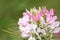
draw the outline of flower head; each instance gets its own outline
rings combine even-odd
[[[57,16],[54,16],[54,10],[53,9],[47,10],[46,7],[39,8],[41,7],[38,8],[40,9],[36,9],[34,6],[34,8],[30,10],[30,11],[26,9],[26,12],[23,12],[23,17],[21,19],[20,17],[18,22],[19,28],[21,32],[22,37],[24,38],[28,38],[28,40],[36,40],[37,39],[42,40],[40,39],[46,40],[44,39],[49,40],[45,38],[42,37],[47,37],[48,34],[48,38],[50,38],[52,34],[52,33],[56,33],[60,31],[59,24],[60,26],[60,22],[58,21],[57,20]],[[35,38],[36,37],[38,38]]]

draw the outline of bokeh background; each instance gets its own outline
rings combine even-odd
[[[43,7],[41,6],[46,6],[48,10],[51,8],[53,8],[55,12],[55,15],[59,16],[58,17],[58,21],[60,18],[60,0],[0,0],[0,40],[28,40],[26,39],[22,39],[22,36],[21,38],[20,33],[18,28],[18,24],[17,23],[20,17],[22,17],[22,13],[26,10],[25,9],[33,8],[34,7],[38,8],[39,6]],[[55,35],[57,39],[55,40],[57,40],[58,38],[60,38]]]

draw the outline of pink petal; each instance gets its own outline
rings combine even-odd
[[[52,16],[48,22],[49,24],[55,22],[55,21],[57,18],[57,16],[53,16],[53,18]]]
[[[49,12],[45,7],[42,7],[42,10],[46,16],[50,13]]]
[[[46,22],[48,23],[51,17],[49,16],[51,15],[47,15],[46,18]]]
[[[23,16],[28,15],[27,12],[23,12]]]
[[[40,19],[41,15],[41,13],[37,13],[35,17],[36,17],[36,21],[38,21]]]
[[[35,16],[33,15],[31,15],[31,19],[34,20],[35,20]]]
[[[54,15],[54,10],[52,9],[50,9],[50,15]]]

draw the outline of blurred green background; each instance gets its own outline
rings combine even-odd
[[[24,40],[26,39],[22,39],[20,35],[19,29],[18,28],[18,24],[17,23],[20,17],[22,17],[22,13],[26,10],[25,9],[33,8],[34,7],[38,8],[40,6],[46,6],[47,8],[48,9],[53,8],[55,12],[55,15],[59,16],[58,17],[59,20],[60,18],[60,0],[0,0],[0,40]]]

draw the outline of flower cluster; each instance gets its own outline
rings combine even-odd
[[[28,40],[51,40],[52,38],[52,34],[55,33],[59,32],[60,30],[59,26],[60,24],[59,20],[58,22],[57,20],[57,16],[54,15],[54,11],[55,10],[51,9],[49,11],[45,8],[47,7],[45,7],[40,8],[39,6],[39,9],[36,9],[35,7],[29,10],[26,9],[26,12],[23,12],[23,17],[19,19],[18,23],[20,31],[21,31],[21,34],[23,38],[28,38]]]

